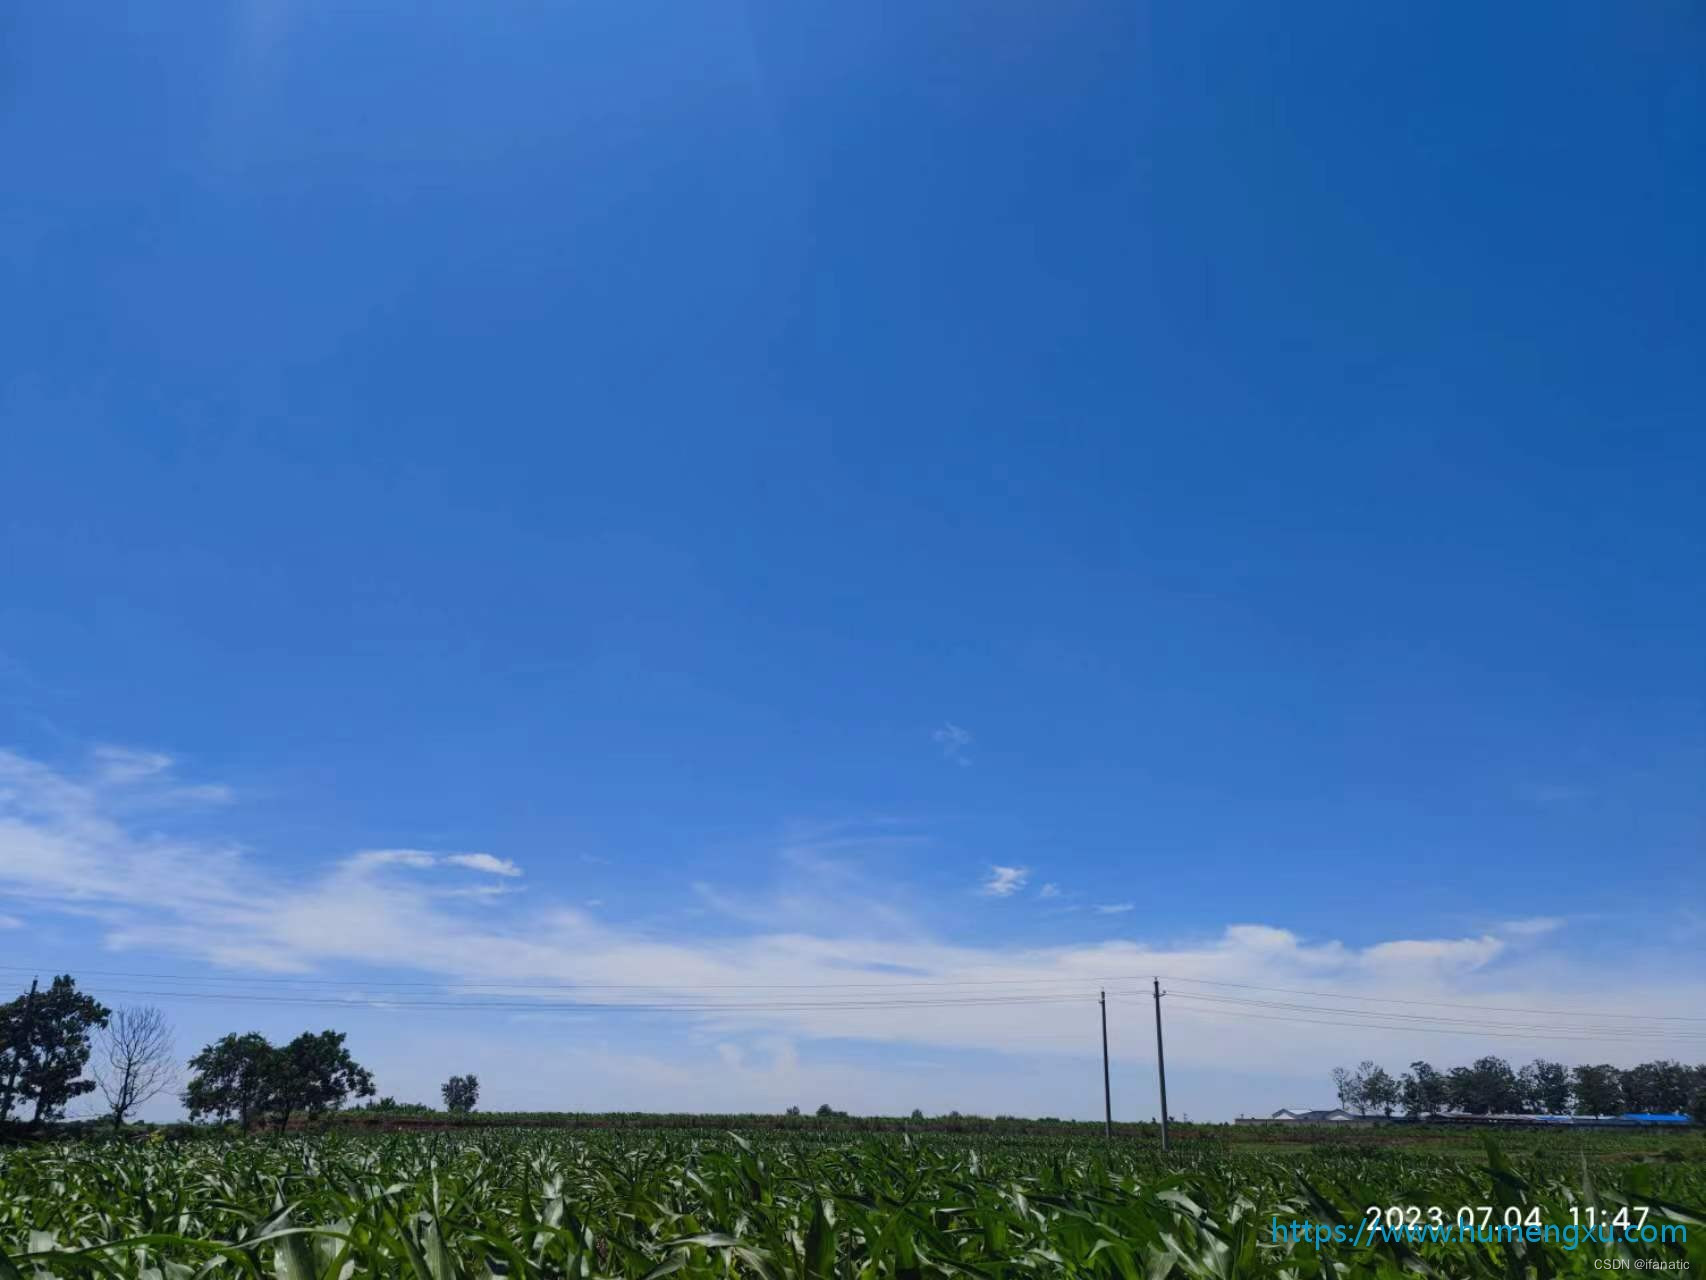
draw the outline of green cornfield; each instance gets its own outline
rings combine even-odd
[[[1621,1259],[1706,1270],[1706,1167],[1697,1143],[1664,1155],[1614,1158],[1558,1137],[1508,1157],[1492,1143],[1476,1157],[1344,1144],[1271,1153],[1203,1143],[1164,1155],[1152,1147],[1064,1138],[817,1136],[503,1130],[446,1134],[285,1136],[59,1142],[0,1151],[0,1280],[41,1275],[187,1280],[195,1276],[330,1280],[362,1275],[454,1280],[464,1277],[1013,1277],[1058,1276],[1158,1280],[1163,1277],[1588,1276]],[[1629,1209],[1670,1239],[1648,1243],[1394,1239],[1324,1242],[1273,1229],[1297,1221],[1355,1232],[1370,1210],[1411,1205],[1528,1224],[1561,1228]]]

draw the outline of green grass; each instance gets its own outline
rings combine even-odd
[[[1356,1248],[1271,1239],[1272,1218],[1359,1222],[1368,1204],[1483,1205],[1562,1225],[1574,1206],[1651,1205],[1650,1222],[1686,1226],[1687,1245],[1635,1245],[1627,1256],[1677,1258],[1706,1269],[1706,1143],[1646,1154],[1607,1135],[1500,1135],[1512,1154],[1483,1148],[1474,1156],[1369,1141],[1246,1148],[1220,1138],[1187,1138],[1167,1157],[1148,1144],[1070,1137],[860,1135],[804,1127],[747,1136],[699,1130],[576,1132],[518,1129],[423,1133],[57,1142],[0,1151],[0,1280],[39,1274],[185,1280],[197,1274],[319,1280],[367,1275],[432,1280],[493,1276],[731,1277],[1158,1277],[1587,1276],[1618,1247],[1433,1242]]]

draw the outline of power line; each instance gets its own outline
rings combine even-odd
[[[438,1000],[388,998],[382,995],[318,996],[302,994],[271,995],[236,991],[179,991],[96,986],[99,993],[167,999],[184,999],[358,1008],[532,1012],[604,1013],[609,1012],[772,1012],[966,1007],[1085,1002],[1096,998],[1088,993],[1057,993],[999,996],[966,996],[946,998],[747,1002],[686,1002]]]
[[[969,1007],[993,1005],[1072,1003],[1096,998],[1089,993],[1068,991],[932,994],[892,996],[849,993],[826,998],[676,999],[635,1000],[607,999],[563,1001],[538,998],[505,999],[452,992],[428,993],[417,990],[396,996],[374,986],[359,987],[347,995],[290,992],[273,994],[235,988],[223,990],[170,990],[115,986],[104,989],[116,994],[165,999],[210,1000],[352,1008],[585,1013],[616,1012],[667,1013],[774,1012]],[[1371,1009],[1350,1009],[1204,993],[1176,992],[1178,999],[1318,1015],[1334,1019],[1325,1025],[1358,1025],[1354,1019],[1383,1018],[1380,1028],[1397,1030],[1472,1029],[1491,1034],[1502,1031],[1540,1034],[1589,1032],[1601,1039],[1701,1039],[1703,1032],[1669,1027],[1645,1027],[1632,1023],[1602,1028],[1585,1023],[1555,1024],[1460,1018],[1441,1014],[1419,1015]],[[1115,997],[1139,993],[1115,988]]]
[[[222,984],[225,990],[178,990],[114,985],[103,992],[165,1000],[189,1000],[372,1009],[565,1014],[641,1013],[646,1014],[790,1013],[965,1008],[1078,1003],[1099,998],[1090,990],[1017,990],[1021,986],[1077,984],[1078,978],[1010,979],[864,984],[462,984],[442,982],[366,983],[350,979],[235,977],[223,975],[153,975],[103,970],[86,972],[142,982]],[[1706,1030],[1653,1024],[1706,1021],[1682,1016],[1656,1016],[1649,1021],[1636,1014],[1584,1014],[1622,1019],[1623,1025],[1598,1026],[1579,1020],[1561,1024],[1402,1013],[1379,1008],[1344,1008],[1175,989],[1174,999],[1188,1003],[1180,1012],[1388,1031],[1597,1042],[1704,1039]],[[608,999],[501,998],[507,993],[529,990],[680,993],[695,991],[801,992],[799,997]],[[1177,977],[1170,982],[1378,1003],[1377,997]],[[1569,1012],[1394,998],[1389,1004],[1491,1012],[1547,1013],[1568,1018]],[[351,988],[348,995],[278,989],[282,985]],[[1109,988],[1108,997],[1151,996],[1152,992]],[[276,993],[241,989],[252,983],[271,983]],[[949,992],[953,986],[1006,989]],[[1190,1008],[1190,1004],[1224,1005],[1236,1008]]]
[[[205,985],[262,984],[273,986],[353,987],[371,993],[428,991],[488,996],[531,991],[633,991],[670,993],[688,991],[838,991],[879,993],[924,988],[997,987],[1079,987],[1087,991],[1093,985],[1145,980],[1147,975],[1072,975],[1026,978],[982,979],[945,979],[835,983],[618,983],[572,982],[533,983],[453,977],[434,980],[381,979],[377,980],[343,979],[315,976],[165,974],[83,969],[83,974],[142,982],[188,983]],[[1678,1022],[1706,1024],[1706,1017],[1494,1005],[1366,995],[1164,975],[1158,975],[1169,982],[1296,995],[1369,1004],[1458,1009],[1479,1013],[1525,1013],[1570,1018],[1603,1018],[1634,1022]],[[0,965],[0,971],[38,971],[45,966]],[[1413,1015],[1382,1014],[1376,1009],[1365,1012],[1394,1018]]]
[[[140,981],[203,983],[244,982],[289,985],[355,986],[365,988],[451,988],[500,991],[638,990],[643,991],[713,990],[881,990],[928,987],[1051,985],[1089,986],[1099,982],[1140,981],[1141,975],[1072,975],[1030,978],[884,981],[857,983],[616,983],[578,982],[530,983],[452,977],[429,981],[391,980],[368,981],[311,976],[154,974],[81,968],[83,974]],[[0,971],[33,971],[29,966],[0,964]]]
[[[1419,1000],[1379,996],[1367,996],[1341,992],[1329,992],[1161,975],[1171,982],[1303,995],[1321,998],[1350,1000],[1368,1003],[1399,1004],[1428,1007],[1444,1007],[1489,1012],[1516,1012],[1570,1017],[1587,1016],[1638,1020],[1699,1022],[1706,1023],[1706,1017],[1679,1015],[1636,1014],[1591,1010],[1564,1010],[1552,1008],[1530,1008],[1455,1002]]]
[[[1527,1040],[1542,1039],[1597,1043],[1640,1042],[1644,1040],[1676,1038],[1675,1033],[1657,1032],[1649,1036],[1594,1034],[1563,1034],[1548,1032],[1503,1032],[1471,1027],[1422,1026],[1341,1019],[1321,1019],[1298,1016],[1255,1013],[1216,1008],[1197,1008],[1186,1005],[1177,1011],[1182,1013],[1239,1020],[1251,1019],[1333,1027],[1380,1030],[1418,1034],[1446,1034]],[[1174,999],[1190,999],[1180,993],[1173,992]],[[1136,1005],[1142,1002],[1134,999],[1127,1002]]]
[[[1509,1030],[1577,1030],[1600,1031],[1619,1036],[1630,1036],[1660,1033],[1679,1038],[1706,1038],[1706,1031],[1688,1029],[1646,1028],[1631,1025],[1613,1026],[1596,1026],[1590,1023],[1569,1024],[1512,1022],[1507,1020],[1480,1020],[1437,1015],[1421,1015],[1357,1009],[1341,1009],[1323,1006],[1184,992],[1178,994],[1181,998],[1202,1002],[1364,1017],[1377,1016],[1384,1019]]]

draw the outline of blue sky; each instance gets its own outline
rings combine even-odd
[[[1155,970],[1385,992],[1706,1011],[1704,564],[1702,18],[1685,4],[1524,8],[1094,4],[338,6],[257,0],[225,9],[36,7],[15,21],[5,60],[0,433],[0,954],[27,968],[385,980],[828,981],[839,971],[1060,982]],[[365,1008],[334,1011],[392,1092],[426,1095],[478,1042],[493,1104],[808,1105],[824,1100],[1093,1115],[1073,1023],[999,1015],[580,1018],[561,1025],[562,1075],[523,1079],[504,1065],[560,1024],[482,1013],[473,1029]],[[1275,1021],[1256,1066],[1231,1063],[1251,1028],[1182,1033],[1175,1098],[1200,1115],[1321,1099],[1336,1054],[1463,1056],[1481,1044],[1332,1042]],[[180,1000],[170,1009],[189,1048],[238,1021],[285,1033],[325,1011]],[[1116,1053],[1140,1072],[1144,1008],[1116,1017]]]

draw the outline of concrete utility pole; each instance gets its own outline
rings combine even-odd
[[[1106,999],[1105,990],[1099,993],[1099,999],[1101,1018],[1102,1047],[1104,1083],[1104,1106],[1105,1110],[1104,1131],[1105,1139],[1111,1142],[1111,1090],[1109,1072],[1109,1061],[1106,1012]]]
[[[1161,1134],[1162,1148],[1165,1153],[1169,1148],[1168,1114],[1165,1079],[1164,1052],[1160,1000],[1163,994],[1160,990],[1158,977],[1153,982],[1155,1009],[1157,1045],[1157,1061],[1159,1080],[1161,1112]]]

